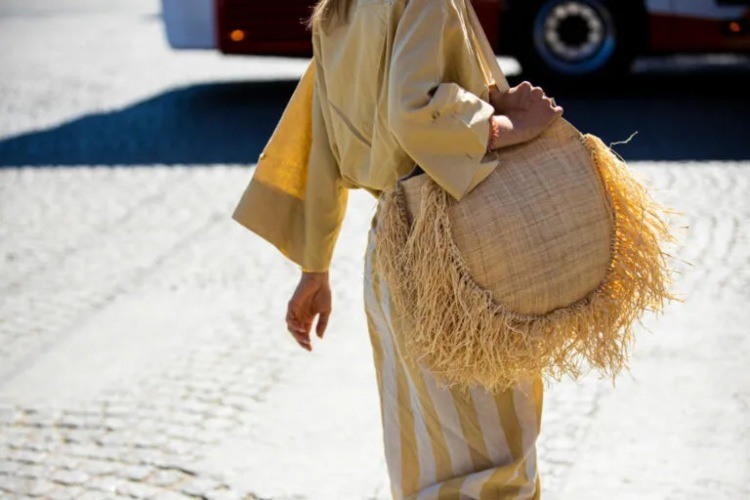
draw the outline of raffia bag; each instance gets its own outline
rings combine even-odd
[[[670,272],[663,244],[673,240],[666,217],[670,211],[654,202],[645,188],[618,157],[598,137],[582,133],[560,117],[536,140],[498,150],[499,165],[487,178],[458,202],[424,174],[401,179],[394,191],[383,195],[378,219],[376,256],[391,289],[392,298],[412,321],[405,342],[408,353],[430,368],[445,386],[469,387],[478,384],[490,390],[505,389],[521,379],[541,375],[559,380],[565,373],[577,379],[586,366],[614,378],[627,364],[634,324],[645,310],[660,311],[671,296],[669,292]],[[470,3],[466,2],[480,64],[488,65],[496,85],[507,90],[507,84]]]

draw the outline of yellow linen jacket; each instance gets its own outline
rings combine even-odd
[[[375,196],[393,189],[398,179],[412,171],[417,164],[455,199],[461,199],[498,165],[495,153],[486,153],[489,135],[489,119],[495,110],[489,102],[488,82],[508,88],[503,76],[481,61],[478,50],[486,57],[495,57],[471,7],[462,0],[355,0],[347,23],[325,32],[317,26],[312,29],[313,57],[261,155],[254,174],[231,217],[277,247],[283,254],[307,271],[328,271],[346,208],[348,189],[363,188]]]

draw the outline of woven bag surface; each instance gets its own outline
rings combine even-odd
[[[460,252],[471,276],[479,286],[490,291],[494,300],[504,304],[510,310],[522,314],[544,314],[582,299],[601,284],[611,263],[611,246],[614,223],[608,201],[590,154],[581,140],[580,133],[564,120],[557,120],[542,136],[531,142],[499,151],[499,165],[490,176],[458,203],[450,204],[449,211],[453,241]],[[425,174],[402,181],[408,212],[418,217],[422,200],[421,191],[429,177]]]

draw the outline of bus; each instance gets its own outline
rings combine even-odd
[[[525,73],[571,81],[581,81],[620,74],[628,70],[635,57],[642,55],[685,53],[750,53],[750,0],[471,0],[496,54],[516,57]],[[310,57],[312,52],[310,33],[303,24],[316,0],[162,0],[163,14],[168,42],[176,49],[212,49],[228,54],[266,55]]]

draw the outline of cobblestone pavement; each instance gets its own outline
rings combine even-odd
[[[385,499],[388,494],[375,377],[360,295],[365,236],[375,202],[365,193],[353,192],[332,271],[335,311],[325,340],[315,341],[312,355],[298,348],[283,327],[285,304],[297,280],[296,268],[228,217],[251,175],[251,165],[305,62],[275,58],[234,59],[199,53],[174,54],[164,47],[154,1],[112,1],[105,10],[93,0],[68,0],[56,11],[45,2],[12,0],[0,7],[0,44],[16,49],[0,52],[0,342],[0,498],[161,498]],[[545,499],[742,499],[750,494],[749,272],[750,148],[740,127],[750,105],[739,89],[750,82],[749,72],[740,70],[727,95],[685,90],[692,104],[675,118],[685,123],[711,109],[730,125],[704,140],[711,154],[699,161],[684,161],[698,146],[650,134],[664,124],[652,110],[679,109],[662,91],[681,79],[665,77],[660,91],[585,99],[569,96],[579,107],[629,108],[628,116],[648,115],[633,167],[647,178],[659,199],[685,213],[676,223],[687,227],[675,254],[692,265],[679,264],[678,290],[686,298],[660,318],[649,318],[637,341],[630,372],[613,385],[592,376],[547,387],[539,454]],[[618,136],[627,124],[609,126],[580,111],[576,122]]]

